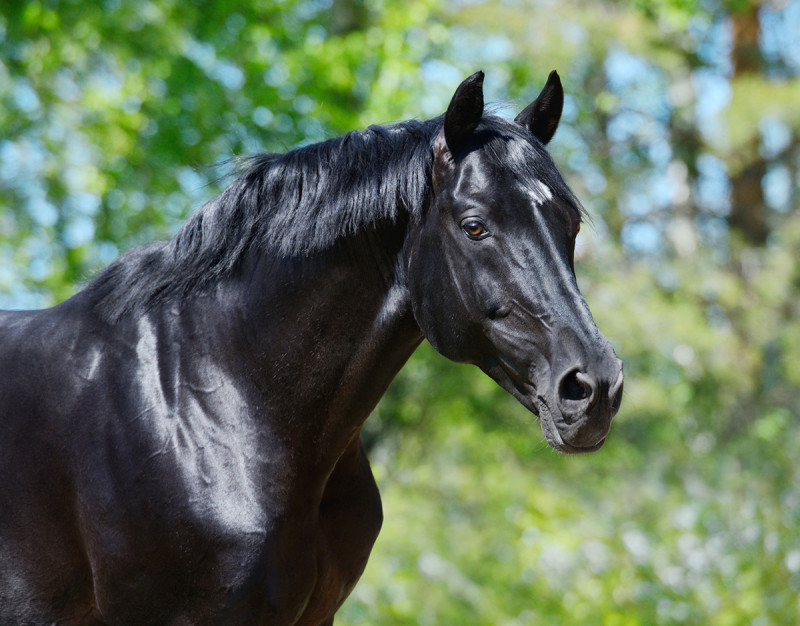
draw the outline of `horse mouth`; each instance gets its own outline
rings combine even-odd
[[[584,454],[594,452],[600,449],[604,444],[606,440],[605,436],[595,443],[589,446],[577,446],[566,443],[563,439],[559,431],[554,417],[546,402],[541,396],[537,396],[533,403],[536,407],[535,413],[539,416],[541,428],[544,436],[547,442],[553,449],[566,454]]]

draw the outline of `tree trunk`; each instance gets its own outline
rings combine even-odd
[[[744,242],[753,246],[763,246],[766,242],[769,232],[766,206],[761,183],[766,171],[766,163],[759,153],[759,138],[757,132],[745,150],[743,166],[737,171],[731,173],[731,210],[728,220],[730,228],[738,233]],[[760,29],[758,11],[758,6],[754,4],[732,15],[733,47],[732,53],[733,75],[733,82],[746,74],[760,74],[763,64],[759,41]]]

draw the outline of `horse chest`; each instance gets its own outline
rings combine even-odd
[[[362,574],[373,545],[379,533],[383,518],[380,497],[365,454],[356,437],[342,455],[329,479],[318,511],[316,541],[317,580],[299,624],[320,624],[330,619],[349,594]]]

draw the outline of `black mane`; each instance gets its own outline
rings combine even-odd
[[[181,297],[230,273],[253,247],[287,257],[308,255],[332,246],[334,242],[376,223],[421,211],[430,192],[434,140],[442,126],[442,117],[422,122],[410,121],[384,126],[377,125],[281,154],[267,153],[240,159],[236,178],[220,195],[197,210],[171,241],[148,244],[130,251],[102,270],[89,288],[95,297],[96,309],[102,317],[113,322],[132,310],[142,310],[165,298]],[[523,128],[495,116],[485,115],[479,128],[487,138],[487,155],[521,177],[542,179],[559,196],[580,207],[542,145]]]

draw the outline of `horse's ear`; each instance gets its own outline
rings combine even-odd
[[[529,129],[544,145],[551,140],[557,129],[563,108],[564,96],[561,81],[555,70],[550,73],[546,83],[539,96],[516,117],[515,121]]]
[[[446,144],[451,154],[455,155],[465,146],[470,136],[477,126],[482,116],[484,107],[483,90],[484,72],[478,71],[464,80],[457,89],[446,111],[444,121],[444,135]]]

